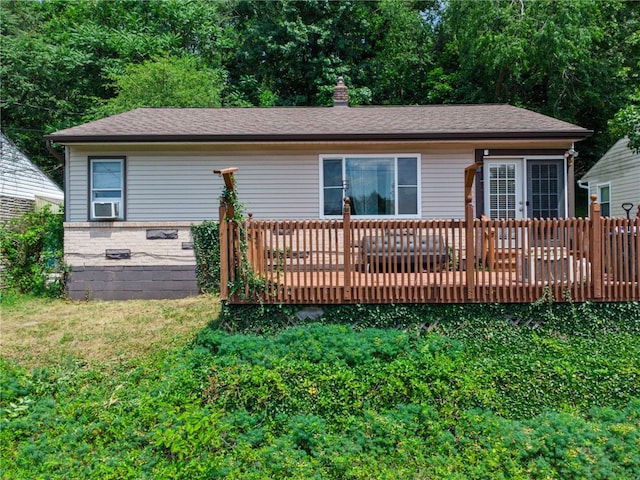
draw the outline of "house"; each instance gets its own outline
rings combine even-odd
[[[63,203],[64,195],[62,190],[46,175],[8,138],[0,132],[0,222],[5,222],[11,218],[18,217],[32,209],[47,204],[51,205],[53,210]]]
[[[256,219],[295,219],[340,218],[344,195],[352,199],[352,218],[464,218],[464,170],[470,165],[477,164],[475,188],[475,215],[485,214],[491,218],[561,217],[573,214],[573,150],[575,143],[589,136],[591,131],[541,114],[507,105],[381,106],[349,107],[347,86],[340,80],[334,91],[334,107],[208,108],[142,108],[57,132],[45,138],[65,146],[65,182],[66,188],[65,259],[72,268],[68,291],[72,298],[103,298],[176,297],[196,292],[190,225],[206,219],[217,219],[219,198],[224,182],[213,170],[236,166],[239,200]]]
[[[629,138],[622,138],[616,142],[592,168],[578,181],[579,186],[589,189],[589,195],[595,194],[601,206],[602,215],[609,217],[626,217],[627,213],[622,206],[625,203],[631,217],[635,216],[640,206],[640,152],[634,152],[628,146]]]

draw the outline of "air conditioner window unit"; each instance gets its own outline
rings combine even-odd
[[[93,219],[117,219],[119,215],[119,202],[93,202]]]

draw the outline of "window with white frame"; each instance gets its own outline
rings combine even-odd
[[[606,217],[611,217],[611,201],[610,194],[611,196],[610,188],[610,184],[603,184],[597,186],[597,191],[598,201],[600,205],[601,216]]]
[[[124,158],[90,158],[90,217],[92,220],[107,219],[124,219],[124,188],[125,162]]]
[[[342,215],[343,197],[350,196],[352,215],[357,216],[375,217],[396,216],[414,217],[419,216],[419,171],[420,159],[419,155],[327,155],[321,157],[322,187],[321,215],[326,216],[337,216]]]

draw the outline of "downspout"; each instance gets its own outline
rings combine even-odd
[[[565,212],[565,216],[570,218],[575,216],[575,188],[574,184],[575,180],[575,159],[578,155],[574,148],[573,143],[571,148],[564,153],[565,165],[567,176],[566,183],[568,192],[567,193],[567,212]]]
[[[57,150],[52,146],[52,144],[51,140],[47,139],[45,142],[46,147],[50,154],[51,153],[63,166],[64,164],[64,156]]]
[[[64,221],[66,222],[68,218],[68,204],[67,185],[68,181],[65,160],[65,156],[59,151],[54,148],[51,140],[47,139],[45,143],[46,148],[51,155],[56,158],[63,168],[63,175],[64,209]]]
[[[580,179],[576,181],[576,183],[580,189],[581,188],[587,190],[587,198],[589,198],[590,193],[590,189],[589,182],[583,183],[584,182]]]
[[[590,189],[590,188],[587,181],[586,185],[580,178],[578,181],[577,179],[577,185],[581,188],[586,189],[588,192]]]

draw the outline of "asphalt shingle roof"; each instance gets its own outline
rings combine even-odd
[[[581,139],[589,136],[592,132],[581,127],[524,109],[506,105],[439,105],[435,106],[303,107],[235,108],[141,108],[53,133],[45,138],[59,143],[106,142],[225,141],[255,141],[385,139],[420,140],[502,138],[554,138]]]

